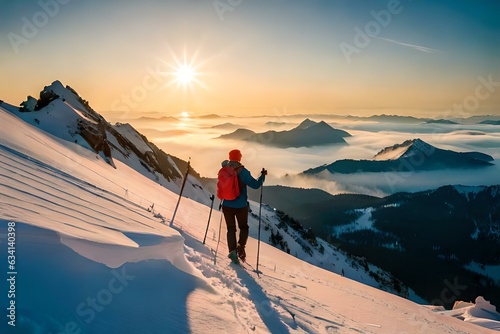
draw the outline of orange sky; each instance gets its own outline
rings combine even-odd
[[[46,11],[46,22],[34,22],[45,12],[38,2],[29,0],[18,3],[2,4],[0,47],[0,99],[18,105],[28,94],[36,96],[43,87],[56,79],[73,87],[99,112],[122,111],[140,114],[146,111],[156,111],[169,115],[177,115],[184,111],[196,114],[271,114],[276,112],[299,113],[374,114],[387,113],[423,116],[491,114],[500,114],[500,71],[498,65],[500,51],[499,4],[488,1],[480,6],[463,1],[442,3],[438,6],[429,1],[416,3],[402,2],[390,9],[386,0],[352,5],[342,1],[319,1],[308,4],[297,0],[265,5],[245,1],[229,10],[222,11],[209,2],[180,3],[176,1],[154,2],[113,1],[59,4],[51,17]],[[187,87],[178,86],[172,73],[185,56],[187,62],[197,69],[197,82]]]

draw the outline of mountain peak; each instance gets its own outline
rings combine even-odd
[[[61,98],[65,100],[69,99],[73,102],[75,102],[79,97],[78,93],[74,90],[72,89],[68,86],[64,86],[61,81],[57,80],[55,80],[49,85],[44,87],[44,88],[40,93],[40,97],[41,99],[43,95],[54,95],[54,94]]]
[[[319,124],[318,123],[308,118],[307,118],[299,124],[296,128],[297,129],[305,129],[317,124]]]
[[[186,162],[164,152],[134,128],[131,124],[125,123],[110,124],[104,117],[91,108],[90,103],[84,99],[70,86],[65,86],[57,79],[49,85],[44,87],[38,100],[31,96],[21,104],[21,108],[9,110],[22,120],[45,132],[70,143],[79,145],[101,158],[109,165],[116,169],[118,168],[114,161],[117,160],[162,185],[168,184],[172,181],[182,177],[180,171],[185,168]],[[205,192],[200,185],[195,172],[191,169],[191,174],[196,178],[188,181]],[[207,196],[196,196],[203,204]]]
[[[376,154],[373,159],[378,161],[389,160],[396,160],[402,157],[409,156],[417,152],[431,152],[435,150],[435,147],[427,143],[419,138],[407,140],[400,144],[396,144],[392,146],[386,147]]]
[[[436,148],[435,147],[422,140],[419,138],[412,140],[412,145],[410,146],[417,149],[420,151],[431,151]]]
[[[315,124],[313,125],[315,126],[326,127],[324,126],[331,128],[332,128],[329,124],[322,120],[323,121],[318,122]]]
[[[459,152],[438,148],[427,143],[419,138],[415,139],[407,140],[400,144],[396,144],[385,148],[375,155],[373,160],[358,160],[348,159],[338,160],[329,165],[324,165],[304,171],[305,174],[317,174],[326,169],[331,173],[337,173],[348,174],[368,172],[385,172],[425,170],[461,169],[480,168],[495,165],[491,162],[495,160],[489,155],[479,152]]]
[[[343,137],[348,137],[351,135],[345,131],[333,128],[324,121],[318,123],[307,118],[298,126],[290,130],[282,131],[277,131],[273,130],[262,133],[256,133],[250,130],[244,129],[239,129],[229,134],[222,135],[218,138],[245,140],[258,142],[267,145],[282,147],[307,147],[331,144],[347,144]]]
[[[58,80],[54,80],[51,85],[45,87],[45,88],[49,88],[53,90],[58,90],[65,89],[64,85]]]

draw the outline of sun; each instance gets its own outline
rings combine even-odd
[[[197,59],[198,52],[197,52],[189,58],[185,49],[182,57],[177,57],[171,49],[171,55],[174,61],[170,63],[164,62],[171,70],[163,74],[171,77],[169,84],[173,84],[178,87],[182,87],[183,91],[192,90],[198,86],[204,88],[206,88],[204,84],[198,79],[205,74],[199,70],[205,62],[198,62]]]
[[[182,86],[185,87],[191,85],[194,81],[196,77],[198,74],[196,71],[195,67],[189,64],[184,63],[178,65],[173,73],[174,78],[178,85],[178,86]]]

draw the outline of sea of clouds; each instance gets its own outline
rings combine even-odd
[[[458,184],[471,186],[500,184],[500,126],[476,124],[432,124],[421,122],[413,124],[385,123],[330,116],[300,116],[221,117],[147,118],[131,119],[119,119],[121,123],[129,122],[140,132],[166,152],[185,160],[191,158],[193,168],[204,177],[215,178],[221,162],[226,159],[229,151],[236,148],[241,150],[243,154],[242,162],[255,177],[263,167],[269,171],[266,183],[306,188],[320,188],[333,194],[342,193],[360,193],[382,196],[399,191],[417,191],[435,188],[447,184]],[[495,166],[472,170],[452,170],[425,172],[409,171],[394,173],[369,173],[345,175],[324,172],[318,177],[306,177],[300,174],[305,170],[330,163],[340,159],[370,159],[384,148],[415,138],[419,138],[436,147],[461,152],[479,151],[491,155],[495,160]],[[235,140],[219,139],[220,135],[230,133],[241,127],[260,133],[272,130],[279,131],[289,130],[297,126],[307,117],[318,122],[323,120],[335,128],[345,130],[353,136],[345,138],[349,145],[333,145],[293,148],[278,148],[265,145],[266,137],[259,143]]]

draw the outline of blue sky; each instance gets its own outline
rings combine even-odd
[[[2,2],[0,16],[0,67],[1,71],[0,98],[15,104],[20,103],[28,94],[35,95],[46,85],[57,79],[75,88],[100,112],[109,110],[133,112],[158,111],[172,116],[184,111],[195,113],[262,114],[284,109],[288,113],[302,112],[368,114],[385,113],[442,115],[473,96],[484,80],[495,83],[500,81],[500,1],[421,1],[417,0],[387,1],[224,0],[206,1],[122,1],[30,0]],[[466,109],[468,114],[500,113],[500,95],[494,83],[489,95]],[[184,58],[196,71],[196,79],[184,88],[176,84],[175,71]]]

